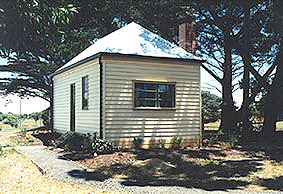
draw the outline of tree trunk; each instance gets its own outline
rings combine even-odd
[[[262,132],[264,137],[271,137],[274,133],[276,129],[276,122],[278,114],[277,106],[278,106],[276,102],[273,100],[276,95],[277,97],[277,94],[273,94],[269,95],[269,93],[266,97],[264,105],[264,125],[263,130]]]
[[[282,105],[282,97],[283,77],[283,67],[282,46],[282,42],[281,42],[279,54],[279,62],[271,89],[267,95],[265,100],[264,109],[264,119],[263,136],[266,137],[272,137],[276,130],[276,124],[277,118],[282,110],[281,111]]]
[[[241,120],[243,121],[243,133],[248,132],[249,126],[250,125],[249,118],[249,87],[249,83],[250,77],[248,68],[245,65],[244,67],[243,84],[243,102],[242,106],[243,110],[243,114],[239,116],[241,116]],[[247,63],[251,62],[247,60]]]
[[[242,110],[242,114],[240,115],[240,119],[243,123],[243,131],[244,133],[248,132],[249,126],[250,128],[249,117],[249,107],[250,83],[250,74],[249,70],[247,66],[251,64],[251,56],[252,56],[250,52],[252,43],[251,44],[250,29],[250,16],[249,3],[246,3],[244,7],[244,14],[245,12],[244,21],[245,19],[244,25],[244,29],[243,35],[244,33],[244,38],[243,38],[246,43],[246,47],[243,48],[243,52],[241,55],[243,59],[244,65],[243,84],[243,95]]]
[[[223,102],[221,116],[221,121],[220,130],[224,133],[228,134],[232,132],[232,131],[235,126],[235,116],[236,112],[234,106],[233,98],[232,93],[232,51],[230,37],[228,32],[225,36],[224,48],[225,56],[225,62],[223,68],[223,73],[222,92],[222,96]]]

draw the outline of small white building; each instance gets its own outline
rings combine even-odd
[[[53,83],[53,129],[59,132],[75,131],[81,133],[97,133],[99,137],[113,142],[117,145],[123,146],[132,144],[134,137],[142,138],[144,145],[151,144],[162,139],[169,143],[174,136],[183,137],[185,144],[197,143],[201,133],[201,111],[200,68],[201,60],[192,54],[149,31],[134,22],[102,38],[97,41],[55,72],[52,77]]]

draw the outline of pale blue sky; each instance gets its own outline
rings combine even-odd
[[[0,112],[6,113],[10,112],[19,114],[20,112],[20,104],[21,102],[22,112],[23,114],[26,113],[28,114],[34,112],[38,112],[45,109],[49,107],[49,103],[43,99],[37,98],[22,99],[22,100],[18,97],[14,95],[10,95],[6,97],[4,97],[0,96]],[[12,74],[4,72],[0,72],[0,77],[10,77]],[[0,58],[0,65],[3,65],[7,63],[7,60]]]

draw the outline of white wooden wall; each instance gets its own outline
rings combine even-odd
[[[100,68],[98,58],[80,65],[63,72],[53,77],[54,87],[54,129],[60,132],[65,132],[70,130],[70,85],[75,83],[76,88],[76,110],[75,131],[83,133],[92,133],[100,131]],[[88,76],[89,101],[89,105],[88,110],[82,110],[82,77]]]
[[[201,96],[200,91],[200,64],[195,64],[187,62],[169,60],[145,59],[139,60],[135,58],[115,57],[106,56],[102,58],[105,65],[105,82],[103,90],[105,91],[104,123],[105,129],[105,138],[120,144],[127,142],[131,143],[134,137],[139,137],[148,142],[157,140],[161,138],[165,140],[170,141],[172,137],[177,136],[181,137],[188,141],[197,142],[197,138],[200,136],[201,122],[200,100]],[[176,110],[133,110],[132,99],[132,80],[159,81],[176,82]]]

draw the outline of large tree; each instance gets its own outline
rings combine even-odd
[[[268,53],[272,46],[269,39],[268,44],[263,40],[268,39],[268,35],[263,32],[267,21],[266,12],[266,2],[258,1],[239,1],[217,0],[213,4],[206,1],[194,1],[192,6],[196,12],[197,23],[198,41],[197,54],[207,60],[203,67],[222,85],[222,96],[223,102],[221,118],[221,124],[220,128],[225,132],[229,132],[235,127],[237,122],[245,120],[248,115],[248,107],[263,86],[268,88],[267,78],[275,67],[264,63],[262,59],[268,58]],[[244,90],[243,95],[243,103],[238,111],[234,105],[233,92],[239,85],[240,76],[242,79],[241,86]],[[251,91],[249,87],[251,75],[258,81],[259,87]],[[263,65],[268,69],[263,77],[258,72]]]
[[[44,0],[30,1],[18,1],[20,0],[6,1],[2,0],[0,7],[0,56],[8,59],[8,66],[0,66],[0,71],[10,72],[15,76],[7,78],[1,77],[0,86],[0,90],[4,91],[4,94],[15,93],[25,96],[38,96],[49,101],[51,93],[51,85],[50,74],[88,46],[96,39],[105,35],[132,21],[137,22],[169,39],[176,41],[178,24],[188,20],[190,21],[187,8],[178,3],[176,4],[170,1],[129,1],[103,0],[67,1],[63,0],[51,1]]]
[[[269,89],[266,91],[268,92],[265,97],[264,112],[264,126],[263,130],[265,136],[269,136],[269,135],[274,133],[276,129],[276,121],[279,116],[283,111],[283,100],[282,102],[283,94],[283,65],[282,34],[283,26],[282,22],[283,18],[282,8],[282,2],[279,0],[274,0],[269,3],[270,9],[270,13],[269,20],[270,20],[266,28],[265,32],[270,34],[271,36],[276,42],[272,51],[274,58],[273,64],[278,66],[277,67]]]
[[[0,56],[4,58],[8,59],[8,65],[0,65],[0,71],[12,72],[13,77],[1,78],[2,82],[1,89],[5,94],[12,93],[16,93],[23,96],[37,96],[49,101],[51,91],[49,74],[59,67],[61,63],[69,59],[72,54],[72,49],[64,46],[66,39],[63,33],[69,30],[69,25],[72,16],[78,12],[77,8],[73,4],[62,1],[1,1],[0,8]]]

